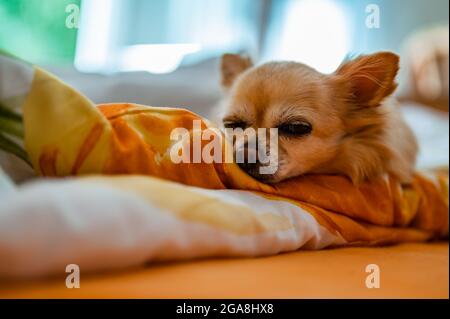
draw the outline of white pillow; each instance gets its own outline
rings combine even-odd
[[[445,166],[449,166],[449,114],[445,112],[439,111],[419,104],[410,103],[402,105],[402,111],[405,119],[409,126],[411,127],[417,138],[419,146],[419,152],[417,162],[417,169],[427,169]]]

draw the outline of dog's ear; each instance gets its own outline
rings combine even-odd
[[[223,54],[221,61],[221,83],[224,88],[227,89],[232,85],[237,76],[249,68],[252,67],[253,63],[249,57],[245,57],[237,54]]]
[[[399,58],[396,54],[389,52],[381,52],[370,55],[360,56],[355,59],[345,62],[337,69],[336,74],[348,85],[350,85],[351,95],[360,106],[373,107],[380,105],[383,99],[393,93],[397,86],[395,80],[399,67]]]

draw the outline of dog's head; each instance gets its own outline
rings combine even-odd
[[[272,174],[261,174],[258,168],[264,164],[247,165],[242,163],[241,167],[251,175],[266,182],[275,182],[306,173],[318,173],[345,174],[355,181],[369,177],[377,170],[381,169],[372,153],[388,152],[381,139],[384,128],[385,117],[378,107],[382,101],[396,89],[395,81],[399,60],[395,53],[383,52],[346,61],[332,74],[323,74],[303,64],[294,62],[273,62],[254,67],[250,59],[237,55],[227,54],[222,57],[221,69],[222,73],[222,84],[226,92],[225,106],[226,110],[223,119],[224,126],[231,128],[278,128],[278,170]],[[373,164],[358,165],[364,161],[368,161]],[[370,146],[379,147],[374,151]],[[354,149],[355,144],[362,146]]]

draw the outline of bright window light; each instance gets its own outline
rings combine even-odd
[[[324,73],[331,73],[338,67],[347,54],[350,46],[350,41],[349,28],[347,24],[348,19],[342,7],[332,0],[291,0],[286,11],[287,12],[278,50],[276,54],[276,59],[298,61],[311,66]]]
[[[158,74],[167,73],[175,71],[179,66],[182,60],[185,55],[197,52],[202,48],[197,44],[148,44],[146,45],[136,45],[125,47],[120,56],[119,69],[121,71],[146,71]]]
[[[94,72],[107,69],[109,61],[107,56],[111,55],[112,45],[111,41],[112,25],[113,18],[114,0],[97,0],[95,1],[83,1],[81,8],[81,16],[77,39],[75,59],[75,67],[79,70],[85,72]]]
[[[159,74],[172,72],[179,67],[185,55],[197,52],[201,49],[200,45],[192,43],[182,44],[154,44],[132,45],[122,46],[117,40],[117,34],[121,29],[115,21],[119,21],[123,10],[129,3],[123,0],[96,0],[94,1],[83,1],[81,8],[81,16],[77,42],[77,46],[75,60],[75,67],[82,72],[93,72],[108,73],[120,71],[146,71]]]

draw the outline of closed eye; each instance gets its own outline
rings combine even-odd
[[[302,137],[308,135],[312,132],[312,126],[310,123],[306,122],[290,122],[292,123],[287,122],[289,123],[284,123],[278,126],[278,133],[289,137]]]
[[[223,124],[225,128],[230,128],[234,129],[239,128],[244,129],[249,125],[246,122],[242,121],[229,121],[225,120],[224,119]]]

